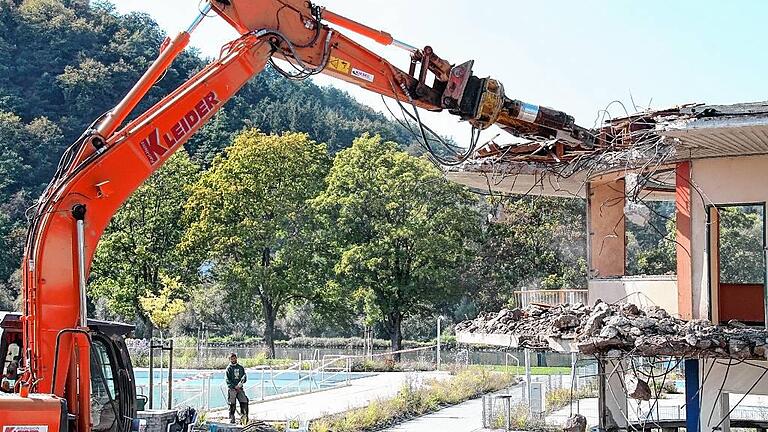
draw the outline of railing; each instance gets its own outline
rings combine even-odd
[[[301,356],[297,363],[287,368],[282,368],[276,371],[272,368],[261,370],[261,379],[256,383],[244,389],[254,392],[259,386],[259,400],[264,401],[267,395],[266,386],[271,386],[273,392],[268,396],[276,396],[288,394],[295,394],[310,393],[316,390],[350,384],[351,356],[329,356],[324,356],[317,367],[312,368],[318,361],[319,351],[315,350],[312,360],[302,361]],[[296,380],[288,384],[277,387],[275,381],[288,374],[296,373]],[[225,384],[220,384],[220,390],[225,398],[228,390]],[[309,362],[310,367],[304,375],[303,366]],[[337,381],[334,379],[343,374],[346,379]],[[308,385],[305,389],[301,386],[304,382]],[[332,366],[340,363],[344,366]],[[268,369],[270,376],[265,376]]]
[[[584,289],[564,289],[562,290],[527,290],[514,292],[514,301],[517,306],[521,307],[525,307],[531,304],[536,303],[550,305],[571,304],[580,302],[586,304],[588,290]]]
[[[276,370],[274,366],[258,366],[245,369],[251,379],[244,390],[252,396],[251,401],[263,401],[271,397],[307,393],[338,386],[350,385],[352,366],[354,359],[366,359],[395,354],[390,352],[367,355],[323,355],[316,349],[312,354],[311,359],[303,359],[300,354],[297,362],[289,366],[281,366]],[[212,384],[211,380],[214,375],[224,373],[220,370],[210,370],[173,380],[174,395],[185,395],[173,401],[174,408],[187,405],[192,405],[206,410],[223,408],[211,404],[211,394],[218,387],[222,397],[226,400],[228,390],[226,384]],[[402,350],[396,353],[408,353],[434,350],[436,345]],[[159,391],[161,400],[167,397],[166,386],[155,383],[153,387]],[[278,386],[276,381],[286,381],[285,376],[295,374],[296,378],[290,383],[284,383]],[[140,393],[149,393],[148,385],[140,384],[136,386]],[[188,385],[192,380],[199,383],[192,386]]]

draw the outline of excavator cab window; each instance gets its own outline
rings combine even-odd
[[[118,406],[121,395],[116,390],[114,354],[106,342],[100,338],[93,338],[91,361],[91,407],[93,427],[92,431],[118,431],[120,416]]]
[[[4,344],[1,350],[3,362],[0,366],[0,392],[7,393],[12,393],[19,376],[19,364],[21,349],[21,345],[20,341],[14,341]]]
[[[19,378],[21,365],[22,341],[22,335],[15,316],[12,314],[0,312],[0,393],[13,393],[15,384]]]

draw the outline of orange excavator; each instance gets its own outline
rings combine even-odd
[[[473,76],[471,61],[455,65],[439,56],[430,46],[420,49],[305,0],[209,0],[188,29],[163,42],[158,57],[121,102],[95,122],[64,152],[55,175],[40,197],[30,224],[23,262],[23,306],[19,327],[22,347],[19,351],[20,375],[11,394],[0,394],[0,422],[3,432],[128,431],[136,413],[134,376],[123,336],[127,330],[119,325],[87,320],[86,285],[93,254],[105,228],[122,203],[237,92],[250,79],[263,70],[268,63],[289,79],[302,79],[322,73],[393,99],[410,117],[427,148],[435,139],[421,122],[417,109],[448,112],[467,122],[477,131],[496,125],[514,135],[575,146],[592,146],[594,139],[590,131],[576,126],[571,115],[506,97],[500,81]],[[220,57],[145,112],[126,123],[130,113],[188,44],[192,32],[212,10],[234,27],[242,35],[222,48]],[[340,28],[383,44],[399,47],[408,53],[407,72],[346,36]],[[475,139],[466,154],[474,150]]]

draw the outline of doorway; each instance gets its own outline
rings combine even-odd
[[[753,325],[761,325],[765,324],[766,298],[766,243],[765,202],[755,204],[733,204],[712,206],[708,208],[709,223],[710,269],[712,318],[713,322],[721,324],[734,320]]]

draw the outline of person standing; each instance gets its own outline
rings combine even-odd
[[[240,403],[241,423],[247,423],[248,419],[248,399],[243,388],[244,384],[247,380],[245,370],[238,362],[236,353],[232,352],[230,355],[230,363],[226,370],[226,381],[228,388],[228,398],[230,423],[234,424],[235,422],[236,401]]]

